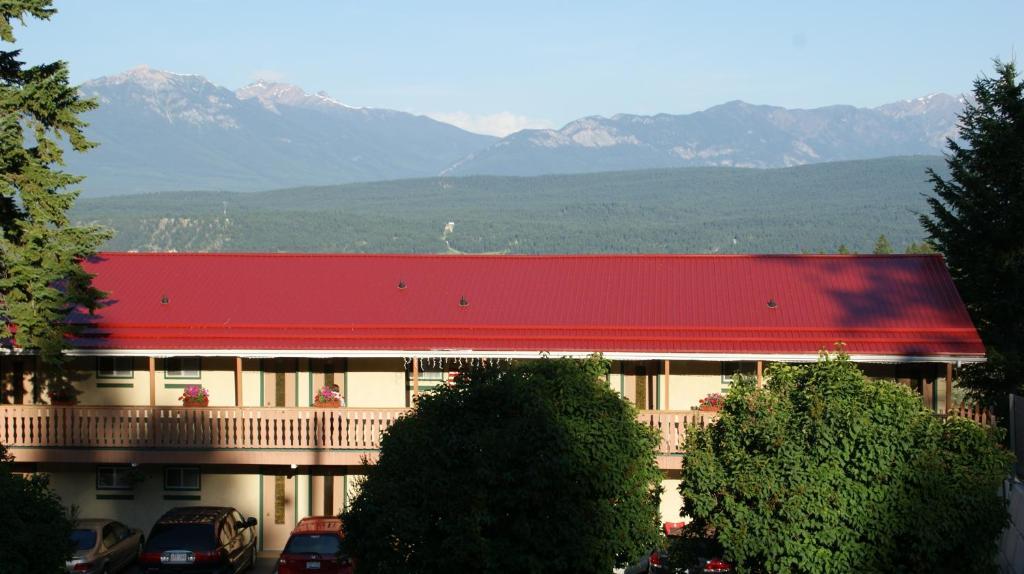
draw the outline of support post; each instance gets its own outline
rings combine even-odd
[[[669,360],[664,360],[663,363],[664,385],[664,410],[670,410],[670,389],[671,367]]]
[[[150,406],[155,406],[156,402],[156,385],[155,362],[155,357],[150,356],[148,359],[149,383],[149,402]]]
[[[947,362],[946,367],[945,387],[946,395],[946,401],[945,410],[947,414],[954,409],[953,400],[952,384],[953,376],[953,363]]]
[[[242,357],[235,357],[235,402],[237,407],[243,406],[242,367]]]
[[[757,381],[756,383],[758,388],[763,388],[763,361],[759,360],[756,363],[756,373]]]
[[[413,394],[414,398],[418,398],[420,392],[419,389],[419,358],[412,358],[412,368],[413,390]]]

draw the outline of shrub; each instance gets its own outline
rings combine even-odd
[[[684,512],[694,518],[689,532],[707,535],[742,572],[992,572],[998,535],[1008,522],[1007,511],[998,492],[1012,457],[999,446],[994,431],[955,417],[943,420],[922,407],[920,397],[891,381],[869,381],[845,355],[823,356],[817,364],[802,366],[774,365],[768,369],[768,388],[760,389],[747,377],[734,383],[717,422],[703,430],[693,429],[687,436],[680,489],[684,499]]]
[[[655,461],[656,434],[637,422],[635,410],[610,390],[603,378],[608,363],[593,357],[587,360],[541,360],[504,367],[476,368],[459,376],[452,387],[442,387],[420,398],[412,414],[397,421],[383,438],[378,463],[369,469],[360,492],[343,518],[347,543],[362,572],[610,572],[614,565],[636,557],[656,543],[660,474]]]

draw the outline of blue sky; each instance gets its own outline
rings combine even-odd
[[[222,0],[218,1],[57,0],[58,14],[48,23],[34,22],[15,31],[27,62],[68,59],[76,83],[143,65],[174,72],[198,74],[233,90],[259,78],[287,81],[313,92],[322,90],[349,105],[383,107],[432,115],[482,131],[502,132],[521,127],[556,127],[585,115],[688,113],[734,99],[792,107],[813,107],[838,103],[872,106],[935,92],[964,93],[979,74],[991,71],[991,58],[1011,58],[1015,49],[1024,50],[1024,2],[1017,0],[844,2],[636,1],[395,2]]]

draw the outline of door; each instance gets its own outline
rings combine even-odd
[[[647,365],[643,364],[634,365],[633,372],[633,403],[641,410],[648,410],[654,408],[654,399],[656,390],[654,387],[654,378],[649,376],[647,372]]]
[[[260,519],[262,523],[262,550],[282,550],[295,524],[296,504],[295,496],[296,490],[296,478],[283,475],[264,475],[262,479],[263,483],[263,515]]]
[[[279,359],[265,359],[261,361],[262,379],[262,406],[267,407],[296,407],[297,359]]]

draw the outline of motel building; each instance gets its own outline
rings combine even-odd
[[[281,548],[294,524],[304,516],[336,513],[352,500],[368,464],[373,464],[382,432],[427,393],[471,362],[601,354],[612,363],[606,384],[637,408],[639,420],[662,433],[657,461],[664,474],[663,521],[679,520],[679,452],[687,424],[712,422],[716,413],[696,410],[701,397],[728,390],[735,372],[760,377],[768,362],[807,363],[839,342],[868,375],[911,386],[938,415],[954,408],[953,378],[960,365],[984,360],[984,348],[940,256],[737,255],[733,256],[657,255],[486,256],[106,253],[85,264],[110,301],[93,316],[75,319],[89,324],[71,351],[80,396],[74,406],[49,405],[35,381],[35,358],[29,350],[1,355],[0,442],[9,446],[20,472],[46,472],[65,503],[78,505],[81,517],[111,517],[147,531],[167,508],[184,505],[226,505],[258,518],[261,547],[267,551]],[[339,389],[345,407],[313,407],[313,394],[325,385]],[[199,385],[209,392],[208,407],[185,407],[179,398],[187,385]]]

